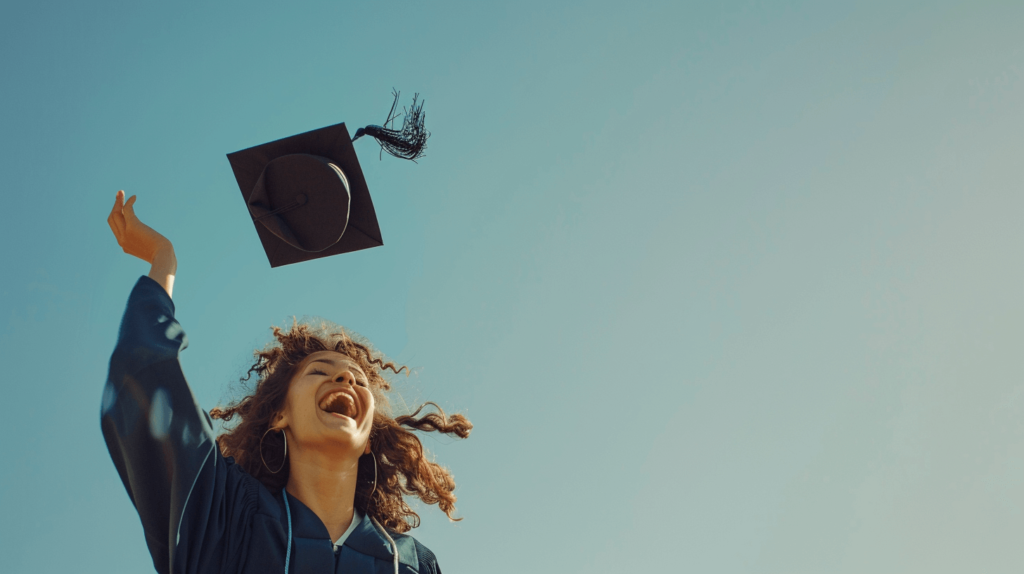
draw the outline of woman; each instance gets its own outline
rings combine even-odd
[[[150,274],[139,279],[128,301],[102,399],[101,424],[110,454],[142,521],[146,540],[158,573],[218,573],[440,573],[434,554],[405,532],[418,525],[418,517],[403,500],[403,494],[414,495],[429,504],[437,504],[450,518],[454,509],[454,481],[446,469],[425,459],[419,439],[406,428],[467,437],[472,426],[461,414],[448,417],[439,409],[421,416],[422,406],[409,416],[389,417],[385,392],[390,388],[382,372],[402,370],[343,333],[294,324],[290,330],[273,329],[276,343],[257,353],[248,375],[258,375],[253,392],[227,408],[212,410],[210,415],[236,424],[214,441],[210,417],[197,406],[180,368],[178,354],[188,344],[170,301],[177,262],[171,242],[136,218],[133,197],[126,201],[119,190],[108,222],[123,251],[151,263]]]

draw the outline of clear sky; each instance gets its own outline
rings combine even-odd
[[[467,415],[477,426],[468,441],[424,439],[457,478],[461,523],[427,507],[417,537],[436,552],[445,574],[536,572],[904,573],[1021,572],[1024,531],[1024,257],[1024,160],[1024,4],[1012,2],[545,2],[5,2],[0,9],[0,166],[3,213],[0,297],[3,421],[0,443],[0,571],[10,574],[151,572],[138,518],[106,453],[99,427],[100,396],[123,305],[145,264],[121,253],[104,222],[118,188],[139,196],[138,215],[174,241],[180,262],[174,301],[191,345],[181,359],[197,399],[207,409],[223,402],[272,325],[313,314],[347,325],[417,372],[399,380],[407,403],[429,399]],[[381,248],[270,270],[224,154],[340,121],[356,126],[383,121],[394,88],[426,98],[429,153],[418,165],[379,155],[371,140],[356,142],[386,242]]]

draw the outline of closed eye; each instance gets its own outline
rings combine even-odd
[[[318,368],[314,368],[307,374],[312,375],[316,375],[327,376],[327,374]],[[368,387],[368,382],[361,380],[357,379],[356,384],[363,387]]]

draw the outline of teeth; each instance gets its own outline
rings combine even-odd
[[[337,391],[328,395],[324,397],[320,404],[320,408],[326,410],[330,406],[338,399],[340,398],[343,393],[341,391]]]
[[[355,406],[351,398],[342,391],[337,391],[330,394],[323,399],[319,405],[322,411],[334,412],[348,416],[354,415]],[[341,407],[336,409],[337,405]]]

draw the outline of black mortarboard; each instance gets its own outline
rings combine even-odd
[[[384,245],[368,189],[352,142],[365,134],[375,137],[383,150],[394,156],[413,160],[422,156],[428,134],[423,128],[422,101],[418,105],[414,97],[412,108],[406,110],[401,131],[384,127],[392,123],[399,95],[396,91],[392,110],[383,126],[372,125],[358,130],[352,139],[344,123],[315,130],[232,153],[227,155],[248,210],[272,267],[279,266]]]

